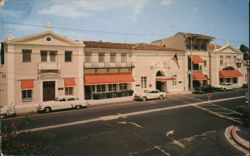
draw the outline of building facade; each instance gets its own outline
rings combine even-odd
[[[237,85],[237,87],[241,87],[246,82],[245,78],[244,78],[246,74],[246,70],[242,64],[239,70],[236,66],[236,60],[242,60],[243,54],[238,50],[229,45],[226,45],[222,47],[218,45],[210,43],[215,38],[213,37],[202,34],[186,33],[182,32],[178,32],[173,36],[166,38],[154,41],[151,43],[154,45],[165,47],[177,48],[185,51],[185,57],[186,63],[184,66],[186,75],[184,77],[186,83],[186,87],[189,91],[196,87],[200,86],[204,84],[210,84],[217,87],[224,83],[232,83]],[[219,63],[221,57],[222,62],[226,60],[226,63]],[[226,73],[234,73],[236,74],[228,74]],[[225,72],[227,76],[224,76]]]

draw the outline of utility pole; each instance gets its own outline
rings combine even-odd
[[[190,36],[190,40],[191,48],[190,46],[191,53],[190,51],[191,57],[191,67],[190,80],[190,87],[192,93],[193,91],[193,66],[192,53],[193,48],[191,47],[193,46],[192,43],[192,36]]]

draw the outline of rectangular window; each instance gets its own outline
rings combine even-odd
[[[73,95],[73,87],[65,87],[65,95]]]
[[[226,56],[226,61],[227,63],[231,63],[231,56]]]
[[[72,51],[65,51],[65,62],[72,62]]]
[[[91,63],[91,56],[92,56],[91,52],[86,52],[85,55],[85,62],[87,63]]]
[[[108,87],[108,91],[112,92],[117,90],[116,87],[118,86],[115,84],[109,84]]]
[[[233,60],[234,62],[232,63],[236,63],[237,59],[235,55],[233,58]]]
[[[41,62],[47,62],[47,51],[41,51],[40,56],[41,54]]]
[[[24,101],[28,100],[32,100],[32,90],[22,90],[22,100]]]
[[[110,61],[111,63],[115,63],[116,61],[116,53],[112,52],[111,54],[110,52]]]
[[[207,65],[207,61],[205,59],[204,61],[204,67],[208,66]]]
[[[177,84],[176,80],[173,80],[172,83],[173,86],[176,86]]]
[[[56,60],[56,52],[50,52],[50,62],[55,62]]]
[[[141,88],[147,88],[147,77],[141,77]]]
[[[220,66],[223,66],[223,56],[220,56]]]
[[[106,89],[105,85],[97,85],[97,92],[105,92],[106,90]]]
[[[99,63],[103,63],[104,61],[104,59],[105,53],[102,52],[98,54]]]
[[[127,90],[127,88],[128,88],[126,83],[121,83],[123,84],[119,84],[119,90]]]
[[[31,62],[31,56],[32,50],[24,49],[22,51],[23,58],[23,62]]]
[[[121,62],[123,63],[127,62],[127,53],[121,53]]]

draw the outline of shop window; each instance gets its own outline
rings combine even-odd
[[[119,84],[119,89],[122,90],[127,90],[127,88],[128,88],[126,83],[121,83],[123,84]]]
[[[97,92],[105,92],[106,88],[105,85],[97,85]]]
[[[23,101],[32,100],[32,90],[22,90],[22,99]]]
[[[65,87],[65,95],[73,95],[73,87]]]
[[[112,92],[117,90],[116,87],[118,86],[115,84],[109,84],[108,87],[108,91]]]

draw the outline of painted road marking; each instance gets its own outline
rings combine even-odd
[[[116,119],[123,118],[127,117],[140,115],[157,112],[169,110],[181,108],[184,108],[194,106],[198,107],[198,105],[201,105],[209,103],[206,101],[201,101],[203,102],[190,103],[182,105],[173,106],[169,107],[159,108],[147,110],[135,112],[128,113],[124,114],[119,114],[118,116],[120,117],[113,117]],[[90,123],[101,121],[104,121],[101,119],[108,119],[104,117],[101,118],[99,117],[97,118],[86,120],[77,121],[73,122],[60,124],[48,126],[33,128],[19,131],[19,133],[22,132],[32,132],[44,130],[59,128],[64,127],[76,125]],[[237,96],[239,97],[234,97],[222,99],[214,100],[210,102],[219,102],[232,100],[237,99],[245,98],[245,96]],[[204,107],[203,109],[205,109]]]
[[[123,125],[127,124],[131,124],[139,128],[144,128],[142,126],[134,122],[131,122],[124,121],[120,122],[116,122],[119,124],[125,124]]]
[[[168,131],[165,133],[166,137],[170,139],[171,141],[172,139],[172,144],[174,144],[184,149],[186,146],[182,143],[180,141],[176,140],[169,136],[173,136],[174,132],[174,130],[169,130],[171,131]]]
[[[165,134],[168,138],[169,136],[174,134],[174,130],[169,130],[171,131],[167,131]]]

